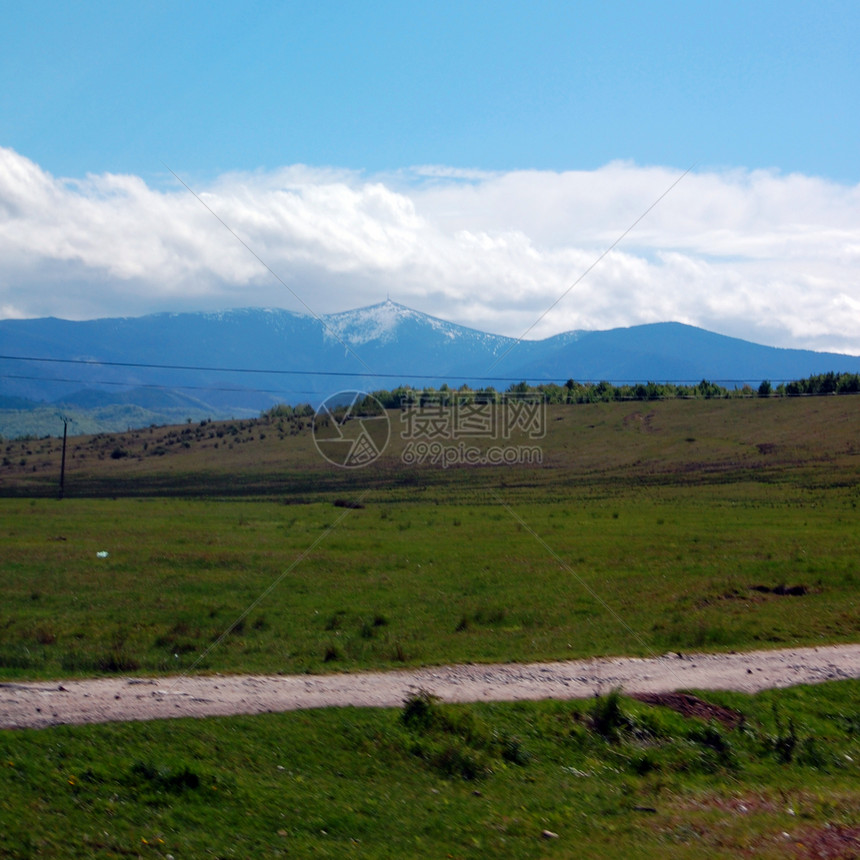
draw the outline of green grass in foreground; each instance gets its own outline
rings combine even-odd
[[[745,721],[734,730],[613,695],[590,701],[451,706],[415,698],[401,710],[336,709],[223,719],[182,720],[0,732],[0,855],[18,857],[311,857],[556,857],[647,858],[857,856],[847,853],[819,855],[812,849],[826,839],[849,851],[858,833],[856,816],[860,753],[860,682],[849,681],[748,695],[705,693],[705,699],[740,711]]]
[[[328,504],[286,505],[271,501],[117,500],[0,500],[3,600],[0,610],[0,678],[39,678],[118,673],[333,671],[466,661],[529,660],[700,649],[741,649],[857,640],[860,630],[860,536],[853,488],[807,489],[790,486],[737,482],[727,486],[630,488],[592,493],[558,487],[507,503],[494,494],[471,496],[468,504],[437,500],[428,492],[412,502],[391,502],[385,493],[369,493],[363,509],[349,510]],[[801,587],[803,594],[776,594],[780,586]]]

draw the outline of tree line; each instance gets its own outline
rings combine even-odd
[[[531,385],[524,381],[513,384],[503,391],[490,387],[473,388],[466,384],[454,389],[445,384],[437,388],[429,387],[419,388],[403,385],[390,390],[377,390],[370,393],[386,409],[401,408],[405,403],[449,405],[466,402],[493,402],[509,394],[541,396],[548,404],[578,404],[623,401],[641,401],[675,399],[710,399],[786,397],[853,394],[860,393],[860,374],[829,372],[775,385],[764,379],[756,389],[748,384],[731,388],[704,379],[695,384],[658,383],[614,384],[607,381],[593,382],[578,382],[572,379],[563,384],[550,383]],[[263,413],[268,418],[296,418],[312,416],[315,410],[307,403],[294,406],[280,404]]]

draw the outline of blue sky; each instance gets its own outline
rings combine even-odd
[[[204,175],[301,163],[377,171],[428,163],[499,170],[531,168],[559,170],[595,168],[617,159],[681,167],[692,164],[798,171],[848,182],[860,181],[860,61],[860,5],[854,2],[573,3],[569,2],[181,3],[35,3],[5,3],[0,59],[3,142],[53,173],[72,176],[109,171],[157,177],[164,161],[178,171]]]
[[[295,296],[268,276],[205,210],[170,174],[165,164],[203,196],[314,310],[328,313],[391,296],[440,317],[519,335],[692,164],[695,169],[532,334],[539,337],[569,328],[599,328],[671,318],[770,343],[860,352],[860,293],[856,278],[860,239],[860,4],[855,2],[435,3],[51,3],[3,1],[0,52],[0,316],[92,316],[266,304],[302,309]]]

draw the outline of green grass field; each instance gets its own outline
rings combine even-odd
[[[0,475],[0,680],[188,672],[330,672],[466,661],[511,661],[850,642],[860,640],[860,444],[860,401],[853,397],[617,403],[551,408],[539,467],[406,467],[394,412],[392,441],[381,462],[350,472],[326,464],[315,451],[306,421],[213,422],[69,439],[65,499],[57,501],[58,439],[6,441]],[[244,718],[0,732],[1,851],[11,856],[255,856],[600,857],[809,856],[835,834],[850,848],[858,795],[858,687],[854,681],[746,697],[709,693],[702,697],[735,707],[747,716],[746,729],[723,729],[626,700],[614,731],[602,733],[590,702],[444,708],[423,730],[403,725],[399,712],[343,710]]]
[[[709,698],[742,714],[743,726],[730,729],[612,695],[589,702],[505,704],[379,710],[343,709],[242,717],[0,732],[0,855],[12,857],[361,857],[556,858],[850,857],[856,828],[860,718],[857,707],[860,682],[844,682],[748,696],[710,693]],[[819,853],[817,849],[835,845],[842,853]]]
[[[856,641],[860,632],[860,536],[850,489],[802,491],[739,483],[711,488],[632,489],[594,498],[558,489],[551,501],[506,502],[494,492],[482,503],[420,500],[391,503],[377,490],[366,494],[363,509],[344,509],[325,502],[290,506],[269,500],[208,502],[187,499],[1,500],[4,598],[0,613],[0,678],[40,678],[109,673],[337,671],[450,662],[528,660],[701,649],[736,649]],[[780,586],[805,593],[779,595]]]

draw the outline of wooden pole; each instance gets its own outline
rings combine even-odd
[[[67,432],[67,422],[64,418],[64,423],[63,446],[62,450],[60,479],[59,488],[59,499],[62,500],[64,496],[64,480],[66,456]]]

